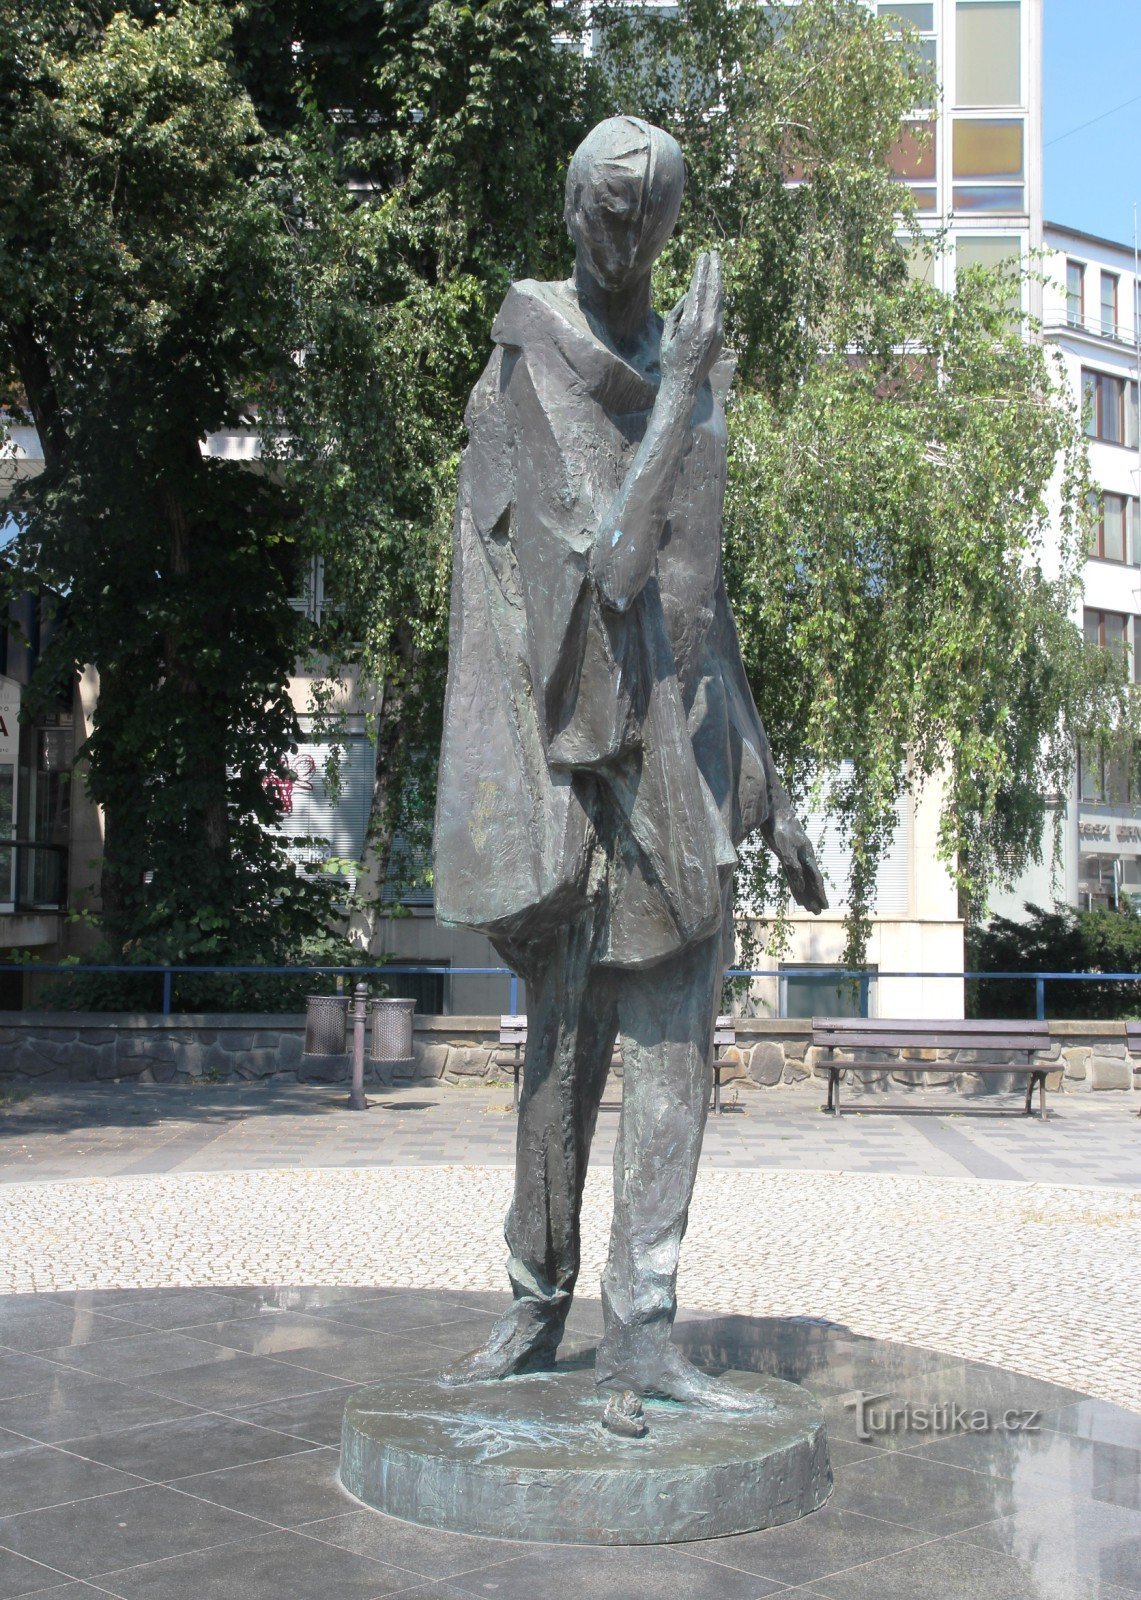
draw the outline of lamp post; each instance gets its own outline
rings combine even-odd
[[[349,1108],[356,1111],[365,1111],[367,1107],[364,1091],[365,1028],[367,1016],[368,985],[362,981],[355,985],[352,1006],[353,1044],[352,1059],[352,1072]]]

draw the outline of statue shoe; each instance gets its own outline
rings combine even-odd
[[[672,1344],[659,1345],[644,1354],[635,1355],[619,1364],[609,1363],[604,1342],[599,1348],[596,1359],[596,1380],[600,1387],[610,1390],[630,1390],[645,1399],[663,1399],[702,1409],[741,1413],[759,1413],[772,1410],[772,1402],[743,1392],[728,1384],[703,1372],[692,1363]]]
[[[563,1327],[552,1328],[548,1321],[532,1317],[525,1319],[510,1312],[495,1324],[486,1345],[464,1357],[457,1365],[442,1374],[440,1382],[452,1386],[502,1379],[519,1374],[554,1370],[557,1349]]]

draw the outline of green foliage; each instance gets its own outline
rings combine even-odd
[[[984,928],[973,930],[968,943],[968,968],[977,972],[1141,972],[1141,918],[1130,908],[1079,911],[1059,906],[1049,910],[1027,903],[1025,922],[996,917]],[[1079,1019],[1119,1019],[1141,1016],[1141,983],[1049,982],[1046,986],[1046,1014],[1051,1017]],[[970,1014],[982,1017],[1035,1016],[1035,985],[1028,981],[993,979],[971,985]]]
[[[305,260],[299,283],[306,381],[290,390],[279,454],[302,509],[300,532],[325,558],[326,585],[335,605],[318,642],[329,673],[346,664],[376,688],[377,784],[372,821],[373,847],[383,871],[397,827],[412,847],[408,860],[423,860],[431,826],[446,663],[451,523],[466,398],[487,357],[489,329],[507,286],[515,275],[559,276],[571,263],[559,203],[568,154],[604,109],[596,77],[559,41],[582,27],[582,7],[502,0],[466,5],[425,2],[371,7],[375,23],[350,95],[338,101],[338,141],[319,158],[341,182],[320,185],[321,205],[300,245]],[[301,36],[298,71],[315,73],[313,145],[331,107],[315,100],[333,92],[324,79],[325,22]]]
[[[1050,796],[1070,788],[1076,734],[1094,728],[1128,737],[1138,718],[1121,666],[1086,648],[1071,618],[1080,590],[1088,484],[1083,435],[1055,363],[1009,314],[1023,286],[1019,272],[965,272],[951,297],[907,279],[908,198],[888,173],[888,153],[910,108],[931,98],[916,54],[855,0],[815,0],[790,10],[768,8],[747,26],[734,0],[683,0],[674,18],[651,12],[615,22],[609,61],[625,103],[672,128],[688,153],[691,198],[661,272],[663,301],[682,287],[700,248],[718,247],[726,264],[728,341],[740,356],[730,420],[730,470],[724,534],[726,573],[750,678],[780,766],[801,803],[811,795],[834,817],[853,854],[850,882],[836,887],[849,910],[846,961],[859,964],[867,940],[878,864],[893,832],[899,796],[929,788],[941,795],[941,854],[956,875],[964,912],[978,916],[992,883],[1011,881],[1040,851]],[[788,907],[771,857],[754,849],[746,895],[755,906]]]
[[[1043,348],[1010,326],[1010,278],[967,273],[953,298],[908,283],[889,150],[907,113],[930,94],[914,52],[856,0],[810,0],[786,10],[722,0],[682,0],[675,14],[539,0],[131,0],[116,12],[110,0],[0,0],[0,362],[8,387],[22,389],[45,444],[47,472],[18,488],[15,583],[55,586],[68,601],[44,685],[89,660],[101,671],[100,715],[88,749],[91,792],[107,810],[104,922],[116,951],[136,959],[273,959],[327,923],[335,883],[300,880],[265,831],[277,808],[264,782],[297,737],[286,682],[299,653],[321,674],[334,734],[342,669],[371,697],[378,740],[373,843],[383,869],[396,828],[415,846],[431,821],[446,652],[451,510],[465,399],[487,356],[489,324],[512,277],[561,275],[571,263],[560,214],[563,172],[575,144],[600,115],[638,111],[677,133],[689,165],[688,199],[656,286],[663,305],[679,293],[698,249],[721,249],[739,377],[732,405],[725,565],[748,668],[777,756],[800,801],[813,791],[838,815],[854,854],[848,959],[860,959],[876,871],[902,791],[943,785],[942,847],[972,912],[1037,852],[1048,794],[1067,790],[1075,734],[1128,738],[1136,717],[1118,664],[1085,650],[1073,622],[1087,481],[1080,432]],[[265,471],[201,458],[205,433],[260,421]],[[301,561],[323,555],[331,609],[308,628],[287,605]],[[1060,459],[1061,553],[1047,554],[1049,484]],[[768,856],[757,853],[750,895],[768,906],[779,900]],[[602,51],[588,60],[563,44],[591,21]]]
[[[25,395],[44,444],[46,471],[19,486],[11,504],[18,526],[11,585],[53,588],[65,596],[63,620],[42,667],[41,682],[53,685],[87,661],[99,669],[101,699],[86,751],[89,793],[106,809],[102,923],[117,958],[140,960],[274,959],[291,939],[324,925],[329,894],[298,876],[265,829],[279,813],[265,782],[297,737],[286,684],[300,642],[291,594],[296,541],[288,496],[268,477],[202,458],[201,438],[250,417],[250,402],[288,377],[294,340],[292,215],[299,195],[286,147],[266,135],[236,73],[226,7],[210,3],[138,7],[133,15],[92,4],[31,9],[1,0],[0,269],[6,289],[0,316],[0,350]]]

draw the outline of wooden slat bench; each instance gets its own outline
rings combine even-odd
[[[527,1034],[527,1015],[505,1015],[501,1016],[496,1064],[513,1072],[513,1108],[518,1110],[520,1078],[523,1066]],[[713,1108],[716,1114],[721,1114],[722,1070],[732,1062],[725,1052],[734,1047],[736,1042],[735,1021],[732,1016],[719,1016],[715,1022],[713,1071],[714,1075]]]
[[[1049,1025],[1046,1021],[906,1020],[858,1018],[813,1018],[812,1044],[818,1050],[827,1050],[828,1058],[822,1064],[829,1073],[828,1100],[822,1111],[840,1115],[840,1081],[843,1073],[852,1069],[918,1075],[929,1071],[991,1075],[1026,1073],[1027,1081],[1023,1113],[991,1109],[990,1115],[1032,1114],[1033,1089],[1039,1087],[1039,1118],[1047,1119],[1045,1091],[1048,1073],[1058,1067],[1040,1065],[1035,1059],[1050,1049]],[[942,1050],[990,1053],[1024,1060],[958,1062],[910,1057],[905,1052]],[[896,1104],[861,1107],[865,1111],[915,1113],[918,1108]],[[898,1059],[878,1059],[867,1054],[872,1051],[898,1051]]]

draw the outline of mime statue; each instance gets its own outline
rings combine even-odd
[[[599,1386],[729,1410],[749,1401],[690,1364],[671,1342],[676,1277],[711,1091],[713,1024],[732,944],[732,885],[739,844],[756,829],[779,859],[796,900],[815,913],[828,904],[813,850],[779,779],[745,673],[722,575],[721,533],[727,457],[723,400],[732,369],[722,357],[722,285],[718,256],[702,254],[687,293],[663,321],[651,307],[651,270],[677,222],[685,182],[682,152],[671,135],[631,116],[599,124],[572,156],[564,212],[577,257],[570,281],[513,284],[493,326],[494,352],[469,401],[455,528],[449,671],[435,836],[436,910],[441,921],[485,930],[505,962],[525,979],[528,1026],[513,1202],[505,1228],[514,1301],[483,1347],[449,1375],[452,1382],[488,1380],[553,1366],[579,1272],[579,1216],[590,1143],[617,1035],[624,1060],[622,1111],[615,1155],[613,1228],[603,1286],[604,1332],[595,1361]]]

